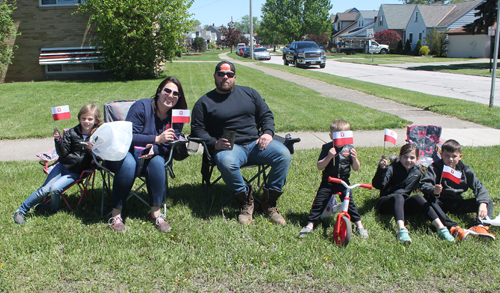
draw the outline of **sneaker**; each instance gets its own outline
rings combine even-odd
[[[411,244],[411,239],[408,234],[408,230],[404,228],[397,232],[398,240],[401,244]]]
[[[14,222],[17,224],[23,224],[27,223],[25,221],[25,214],[20,211],[16,211],[13,216]]]
[[[451,226],[450,232],[454,237],[458,237],[460,241],[465,241],[468,236],[470,233],[470,231],[469,230],[465,230],[458,226],[453,226],[452,228]]]
[[[298,237],[299,236],[301,238],[307,236],[311,231],[312,233],[313,228],[311,228],[306,226],[304,227],[300,230]]]
[[[438,235],[443,239],[449,242],[454,242],[454,237],[450,234],[449,230],[445,227],[441,229],[438,229],[437,231]]]
[[[356,227],[356,230],[358,234],[361,238],[369,238],[369,236],[366,228],[362,228],[358,227],[357,229]]]
[[[119,216],[114,216],[116,217],[111,217],[108,221],[108,223],[113,230],[117,232],[125,232],[126,228],[121,217]]]
[[[154,218],[151,216],[150,215],[150,220],[154,223],[155,227],[160,231],[165,233],[171,231],[171,228],[168,222],[166,221],[165,216],[166,215],[160,214],[158,217]]]
[[[484,226],[480,225],[476,226],[474,226],[468,229],[468,230],[471,234],[480,236],[481,238],[491,240],[495,240],[495,236],[487,231]]]

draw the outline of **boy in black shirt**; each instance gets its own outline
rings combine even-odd
[[[333,137],[334,132],[346,131],[350,130],[350,124],[343,120],[337,119],[330,126],[330,137],[332,141],[323,145],[322,150],[317,163],[317,168],[322,171],[322,181],[318,190],[310,211],[308,218],[308,223],[299,233],[299,237],[304,237],[313,230],[315,223],[319,220],[321,215],[326,207],[331,196],[336,193],[342,192],[341,198],[344,200],[346,189],[343,185],[336,183],[331,183],[327,181],[329,176],[341,179],[350,185],[349,181],[351,166],[354,171],[358,171],[360,166],[356,151],[351,144],[341,145],[334,146]],[[364,238],[368,238],[367,230],[363,226],[361,222],[361,218],[354,203],[353,199],[351,196],[348,212],[352,221],[356,224],[358,234]]]

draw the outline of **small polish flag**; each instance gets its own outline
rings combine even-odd
[[[67,105],[64,106],[54,107],[50,109],[52,109],[52,113],[54,121],[62,120],[66,119],[70,119],[70,113],[69,106]]]
[[[190,121],[190,110],[172,110],[172,123],[189,123]]]
[[[339,132],[333,132],[332,135],[334,146],[345,145],[349,144],[353,144],[353,135],[352,131],[341,131]]]
[[[389,129],[385,129],[384,141],[392,143],[394,145],[396,145],[397,137],[397,133]]]
[[[442,178],[446,178],[451,180],[455,183],[460,185],[460,181],[462,173],[459,171],[455,170],[448,166],[444,166],[443,171]]]

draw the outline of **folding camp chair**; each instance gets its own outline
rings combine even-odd
[[[427,167],[432,164],[432,162],[441,158],[439,152],[443,143],[440,140],[441,133],[442,131],[442,127],[437,125],[408,125],[407,128],[407,136],[406,143],[415,143],[419,150],[419,158],[418,162],[424,167]]]
[[[222,179],[221,175],[212,180],[213,171],[216,164],[211,152],[203,139],[189,136],[188,140],[198,143],[203,145],[203,155],[201,171],[202,177],[202,186],[205,186],[206,192],[206,205],[209,209],[211,201],[209,189]],[[257,168],[257,172],[252,177],[248,178],[243,177],[246,184],[250,185],[257,179],[257,188],[265,184],[267,180],[267,172],[271,165],[245,165],[240,168]],[[288,133],[285,138],[274,134],[274,140],[280,141],[282,143],[289,149],[291,155],[294,153],[294,145],[296,142],[300,142],[300,138],[292,138]],[[227,204],[234,196],[232,195],[224,201],[220,206],[220,209]],[[254,199],[259,202],[257,198]]]
[[[175,178],[175,175],[173,171],[173,159],[180,161],[187,157],[187,153],[182,152],[182,146],[186,145],[188,141],[182,135],[178,140],[172,143],[172,148],[166,161],[165,165],[165,185],[163,197],[164,208],[164,212],[166,215],[166,199],[169,194],[168,181],[168,177]],[[104,118],[105,122],[121,121],[125,120],[130,108],[136,101],[134,100],[122,100],[109,102],[104,104]],[[114,176],[113,172],[107,168],[105,162],[100,162],[94,157],[102,178],[103,184],[101,206],[101,217],[103,216],[104,208],[104,200],[106,192],[111,198],[111,191],[112,189],[111,180]],[[136,176],[141,181],[139,187],[131,190],[131,192],[126,200],[128,201],[130,198],[135,197],[149,207],[149,202],[147,201],[139,195],[139,191],[147,184],[144,176]]]
[[[78,179],[64,189],[61,195],[62,198],[69,210],[71,211],[73,210],[64,195],[64,192],[68,191],[72,186],[76,185],[80,188],[81,194],[80,198],[77,205],[78,207],[81,203],[83,198],[86,198],[92,196],[94,188],[95,172],[95,168],[91,168],[86,170],[83,170]],[[56,164],[60,162],[58,160],[59,157],[57,153],[55,148],[48,152],[35,154],[40,158],[40,164],[44,166],[43,171],[47,174],[49,174]],[[45,198],[44,201],[45,203],[49,203],[51,199]]]

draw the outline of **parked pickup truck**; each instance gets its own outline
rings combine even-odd
[[[357,53],[374,53],[387,54],[389,51],[389,45],[382,45],[373,40],[362,38],[347,38],[337,43],[337,53],[344,53],[347,55],[354,55]]]
[[[282,58],[285,66],[288,66],[289,64],[293,64],[297,67],[307,67],[311,65],[319,65],[321,69],[326,67],[326,56],[325,51],[314,42],[310,41],[301,41],[299,42],[293,42],[289,45],[285,46],[287,47],[283,49],[283,54]]]

